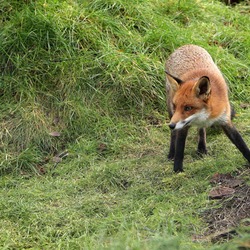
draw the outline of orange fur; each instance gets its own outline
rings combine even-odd
[[[170,148],[168,156],[169,159],[174,159],[174,171],[179,172],[183,171],[183,163],[185,144],[189,127],[193,125],[198,127],[198,145],[197,150],[198,154],[207,154],[206,141],[206,127],[212,126],[213,124],[217,124],[221,126],[227,136],[240,151],[245,158],[250,162],[250,151],[246,144],[237,130],[233,125],[231,121],[231,109],[228,97],[228,87],[220,71],[213,61],[208,52],[204,49],[195,45],[185,45],[173,52],[168,59],[166,65],[166,85],[168,110],[171,121],[169,126],[172,130],[170,140]]]
[[[221,73],[206,50],[195,45],[187,45],[180,48],[173,53],[168,60],[166,66],[167,72],[183,81],[183,84],[179,84],[173,79],[169,79],[172,77],[167,75],[167,83],[168,105],[169,111],[173,116],[170,123],[176,123],[185,119],[191,115],[205,109],[210,120],[218,118],[223,114],[225,114],[226,118],[225,122],[230,122],[230,106],[228,98],[228,87]],[[195,84],[199,81],[199,79],[204,76],[208,77],[210,81],[211,95],[205,100],[196,96],[194,89]],[[191,111],[184,111],[183,108],[186,105],[194,107]],[[175,110],[173,109],[173,105],[175,106]]]

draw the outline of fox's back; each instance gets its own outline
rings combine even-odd
[[[183,80],[187,80],[188,79],[184,79],[187,73],[196,70],[196,71],[202,69],[208,70],[214,73],[221,75],[221,74],[218,68],[215,64],[212,58],[208,52],[204,49],[203,48],[196,45],[184,45],[173,52],[168,59],[166,63],[166,70],[171,74]]]

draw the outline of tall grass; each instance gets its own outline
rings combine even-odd
[[[208,147],[210,154],[202,159],[193,156],[196,145],[191,142],[194,137],[191,132],[185,158],[186,172],[178,175],[172,175],[172,164],[166,161],[166,148],[169,132],[166,125],[165,84],[164,65],[167,57],[176,47],[190,43],[201,45],[209,51],[227,79],[232,100],[240,112],[236,118],[239,128],[249,145],[249,113],[247,107],[250,100],[249,70],[250,58],[249,44],[250,38],[249,6],[245,3],[230,8],[219,1],[207,0],[95,0],[91,1],[77,0],[66,1],[48,0],[9,0],[0,3],[0,154],[0,246],[4,249],[158,249],[238,249],[238,242],[220,245],[204,242],[193,242],[192,236],[203,233],[207,227],[200,217],[201,212],[211,203],[206,196],[210,187],[209,178],[216,172],[232,172],[243,167],[245,160],[221,134],[208,134]],[[237,230],[240,236],[248,238],[247,233]],[[247,109],[239,110],[240,106]]]
[[[249,102],[248,92],[249,60],[249,23],[247,14],[241,13],[241,7],[229,8],[218,2],[208,1],[150,1],[121,1],[108,0],[58,2],[48,1],[30,1],[22,3],[14,0],[4,3],[1,8],[2,26],[0,37],[1,71],[1,141],[3,149],[1,156],[2,160],[9,154],[18,155],[33,147],[41,157],[52,155],[65,148],[79,137],[84,136],[91,140],[103,137],[103,122],[112,121],[108,126],[115,127],[120,123],[144,119],[154,111],[165,114],[164,62],[169,53],[178,46],[189,43],[201,45],[210,51],[227,77],[234,101]],[[53,138],[48,134],[52,131],[59,131],[62,135],[58,138]],[[7,164],[11,170],[13,164]],[[2,167],[7,162],[2,161]]]

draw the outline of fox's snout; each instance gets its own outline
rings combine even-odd
[[[193,117],[190,117],[190,119],[180,121],[176,123],[172,122],[170,122],[169,127],[171,130],[178,130],[183,128],[189,125],[190,125],[191,119]]]
[[[173,130],[175,129],[176,125],[175,123],[170,123],[169,126],[170,129]]]

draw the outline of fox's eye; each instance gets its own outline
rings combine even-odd
[[[191,106],[184,106],[184,111],[189,111],[193,109],[193,107]]]

